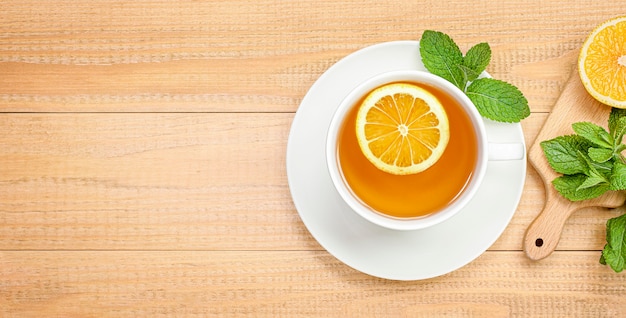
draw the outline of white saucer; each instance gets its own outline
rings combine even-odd
[[[374,225],[361,218],[344,203],[334,188],[327,169],[325,157],[325,145],[326,131],[336,108],[352,88],[371,76],[388,71],[407,69],[425,70],[420,58],[418,41],[397,41],[384,43],[365,48],[347,56],[328,69],[312,86],[302,101],[293,121],[287,145],[286,163],[289,186],[294,203],[303,222],[315,239],[332,255],[354,269],[376,277],[397,280],[422,280],[445,274],[464,266],[479,256],[493,244],[505,229],[517,208],[521,196],[526,174],[526,160],[489,162],[484,180],[476,196],[463,211],[447,221],[427,229],[412,231],[394,231]],[[506,124],[485,120],[486,129],[490,142],[525,142],[520,124]]]

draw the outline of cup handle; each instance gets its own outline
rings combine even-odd
[[[488,145],[488,161],[493,161],[520,160],[524,158],[525,154],[525,147],[523,143],[491,143],[491,141]]]

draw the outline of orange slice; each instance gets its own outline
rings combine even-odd
[[[386,172],[397,175],[414,174],[425,170],[433,165],[442,155],[447,145],[449,138],[449,125],[446,113],[439,100],[426,90],[416,85],[405,83],[393,83],[379,87],[368,94],[358,110],[356,121],[356,134],[359,145],[364,155],[374,166]]]
[[[581,80],[588,93],[599,101],[607,105],[619,108],[626,108],[626,15],[606,21],[596,28],[589,36],[584,43],[579,56],[578,67]]]

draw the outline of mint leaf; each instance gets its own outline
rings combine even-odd
[[[599,260],[599,263],[603,265],[607,265],[606,260],[605,261],[603,254],[602,256],[602,252]]]
[[[580,151],[578,153],[580,158],[585,162],[587,166],[584,172],[588,177],[594,177],[599,176],[603,177],[607,184],[612,170],[612,165],[613,165],[612,161],[603,162],[603,163],[593,161],[589,156],[584,153]]]
[[[580,201],[595,198],[609,190],[609,185],[606,183],[602,183],[592,186],[580,188],[588,178],[585,174],[575,174],[573,175],[563,175],[553,180],[552,183],[557,191],[566,198],[572,201]]]
[[[468,78],[468,81],[472,81],[476,79],[485,70],[491,59],[491,51],[490,46],[486,43],[479,43],[468,50],[463,60],[463,66],[473,71],[472,75],[476,75]]]
[[[475,105],[482,116],[494,120],[502,122],[518,122],[530,115],[530,110],[528,106],[528,102],[521,92],[514,86],[503,81],[490,78],[482,78],[474,81],[467,87],[466,94]]]
[[[622,143],[622,139],[626,131],[626,109],[612,108],[609,118],[608,125],[610,134],[613,138],[616,145]]]
[[[579,155],[579,151],[586,151],[590,144],[582,137],[575,135],[568,135],[566,136],[560,136],[553,139],[541,142],[540,145],[549,164],[556,172],[564,174],[571,174],[584,173],[587,169],[586,161]]]
[[[608,220],[606,224],[606,239],[607,243],[604,247],[600,261],[603,264],[609,265],[615,272],[620,272],[624,270],[626,263],[626,213],[624,215],[614,218]]]
[[[587,177],[583,182],[577,189],[577,191],[580,190],[590,188],[594,186],[601,185],[599,184],[609,185],[608,172],[606,176],[598,171],[598,168],[601,167],[600,165],[596,166],[594,162],[590,158],[580,151],[578,151],[578,156],[584,160],[587,166],[585,173]]]
[[[613,166],[612,172],[610,178],[610,184],[611,190],[626,190],[626,166],[623,162],[617,161]]]
[[[607,169],[607,165],[600,163],[593,162],[589,157],[584,155],[583,153],[579,151],[579,156],[584,160],[587,165],[586,174],[589,178],[579,187],[583,188],[590,187],[585,184],[593,183],[591,184],[594,185],[598,184],[601,182],[609,184],[610,172],[612,167],[608,168]],[[604,174],[600,172],[601,170]],[[601,169],[600,171],[597,169]],[[601,180],[597,182],[597,180]]]
[[[585,189],[592,188],[592,187],[604,184],[608,184],[608,182],[602,175],[595,173],[593,173],[585,179],[582,184],[580,184],[576,191],[584,190]]]
[[[459,69],[462,71],[463,77],[465,82],[470,82],[476,79],[481,74],[479,73],[478,73],[472,69],[464,65],[458,65]]]
[[[595,124],[588,122],[579,122],[572,124],[573,130],[579,135],[585,138],[596,145],[600,147],[609,149],[613,149],[613,139],[605,129]]]
[[[612,158],[613,156],[613,150],[604,148],[599,148],[591,147],[593,148],[589,148],[588,153],[589,157],[594,161],[598,163],[602,163],[606,162]]]
[[[612,133],[613,140],[615,145],[619,145],[623,143],[622,142],[623,138],[626,133],[626,118],[620,118],[617,123],[614,129],[615,129]]]
[[[463,55],[456,43],[447,35],[441,32],[427,30],[423,32],[420,42],[420,53],[422,58],[422,62],[428,71],[449,81],[462,90],[464,90],[467,82],[464,79],[463,73],[459,67],[463,62]]]

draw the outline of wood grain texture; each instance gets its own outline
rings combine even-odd
[[[534,111],[550,111],[570,71],[562,67],[578,49],[587,33],[599,22],[615,15],[619,2],[600,3],[552,1],[546,2],[504,1],[496,5],[489,1],[408,1],[365,4],[361,1],[290,1],[260,0],[253,3],[246,1],[127,1],[32,1],[3,1],[0,18],[0,111],[78,111],[82,112],[137,111],[294,111],[307,89],[327,68],[344,56],[356,50],[376,43],[395,40],[417,40],[425,29],[441,30],[451,35],[465,51],[475,43],[488,41],[493,49],[492,62],[488,70],[495,77],[515,83],[527,95]]]
[[[342,57],[364,47],[386,41],[418,39],[425,28],[450,33],[464,52],[478,42],[489,42],[493,51],[489,74],[517,85],[529,99],[532,115],[521,123],[528,146],[535,140],[566,83],[583,39],[597,24],[616,15],[616,8],[626,7],[626,1],[600,2],[578,1],[419,1],[369,2],[353,0],[285,1],[281,0],[173,1],[162,0],[108,1],[2,0],[0,22],[0,317],[235,317],[239,316],[272,317],[367,317],[624,317],[625,276],[597,263],[604,241],[605,221],[623,211],[589,208],[575,212],[566,222],[555,254],[537,263],[526,258],[522,249],[523,234],[547,201],[541,176],[530,166],[520,205],[506,230],[487,252],[462,269],[427,281],[399,282],[376,279],[353,270],[326,252],[305,229],[291,200],[285,170],[286,145],[291,123],[300,101],[317,78]]]
[[[598,264],[596,252],[556,252],[549,262],[534,263],[518,252],[488,252],[460,270],[440,277],[418,282],[402,282],[373,279],[342,264],[324,252],[116,252],[0,252],[0,274],[4,281],[0,293],[0,303],[6,316],[24,317],[57,316],[63,317],[176,316],[220,316],[357,317],[361,316],[426,317],[452,316],[457,317],[499,317],[522,316],[545,317],[620,317],[626,314],[623,295],[626,290],[626,276],[617,276],[605,267]]]
[[[293,114],[56,114],[50,115],[0,114],[0,144],[4,145],[0,168],[0,247],[6,249],[293,249],[314,246],[294,210],[286,181],[285,166],[286,141]]]

